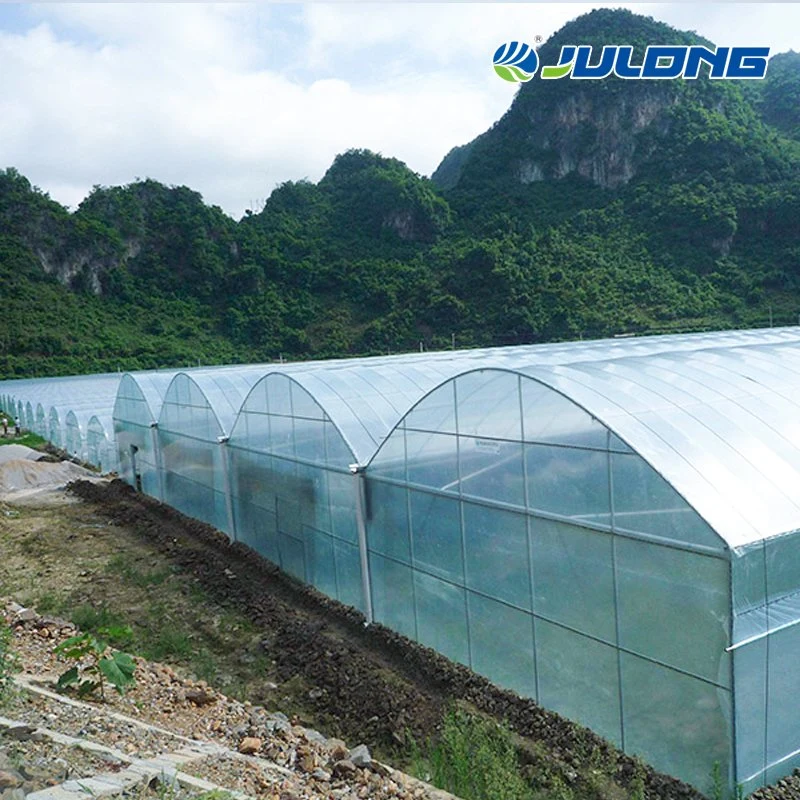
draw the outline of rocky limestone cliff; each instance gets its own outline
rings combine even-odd
[[[668,128],[666,110],[676,103],[676,94],[657,91],[635,98],[620,94],[610,102],[603,96],[591,91],[584,91],[566,96],[551,113],[539,107],[526,116],[526,140],[531,153],[529,157],[516,160],[513,166],[515,177],[524,184],[549,178],[557,179],[575,173],[605,188],[615,188],[628,182],[635,174],[637,165],[649,152],[640,152],[648,146],[641,144],[637,134],[654,125],[662,135]]]
[[[557,96],[548,98],[551,102],[539,102],[537,98],[524,98],[525,86],[521,91],[517,102],[500,124],[468,145],[454,150],[446,156],[431,178],[440,189],[449,190],[458,184],[465,169],[470,170],[470,156],[504,147],[509,157],[497,167],[510,179],[523,184],[563,178],[573,173],[607,189],[614,189],[627,183],[636,175],[639,165],[653,154],[654,139],[668,133],[670,124],[669,112],[679,101],[679,93],[662,84],[636,87],[637,91],[602,92],[596,85],[572,84]],[[654,136],[640,136],[645,132]]]

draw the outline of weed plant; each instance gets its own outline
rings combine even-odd
[[[0,620],[0,707],[4,706],[10,697],[13,685],[13,673],[18,670],[18,659],[12,647],[13,634],[9,625]]]
[[[534,800],[533,788],[523,778],[517,753],[510,731],[504,726],[453,707],[445,714],[439,739],[435,742],[428,742],[424,753],[412,744],[412,769],[419,776],[465,800]]]

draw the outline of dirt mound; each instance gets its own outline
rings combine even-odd
[[[41,459],[44,454],[24,445],[16,444],[10,444],[0,447],[0,464],[13,460],[17,460],[21,459],[26,460],[37,461]]]
[[[172,563],[177,563],[197,577],[207,593],[221,602],[234,604],[259,626],[281,680],[288,681],[298,674],[318,689],[312,701],[316,712],[326,719],[331,732],[373,743],[391,752],[409,733],[419,742],[436,732],[445,704],[454,700],[464,701],[494,717],[507,720],[524,741],[522,755],[532,770],[541,768],[538,743],[544,743],[549,754],[546,767],[569,776],[577,797],[596,798],[585,767],[593,758],[613,763],[616,783],[629,786],[634,775],[643,774],[647,797],[674,800],[699,800],[703,795],[677,780],[641,766],[590,731],[538,706],[533,702],[493,686],[489,681],[378,624],[365,629],[363,616],[283,574],[243,544],[233,544],[220,532],[134,491],[120,480],[98,486],[83,481],[72,485],[69,490],[92,503],[113,523],[128,527],[159,548]]]
[[[43,463],[22,459],[13,459],[0,464],[0,494],[5,494],[27,490],[52,489],[62,487],[73,481],[94,477],[93,473],[83,468],[68,462],[54,463]]]

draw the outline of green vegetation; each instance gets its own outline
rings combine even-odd
[[[415,774],[466,800],[534,800],[534,791],[523,777],[516,748],[509,730],[493,721],[454,707],[445,713],[438,741],[428,743],[423,753],[418,748],[412,763]]]
[[[72,215],[12,169],[0,173],[0,280],[4,289],[0,322],[0,377],[363,354],[444,348],[526,343],[633,332],[660,332],[797,323],[800,310],[800,104],[800,55],[791,52],[773,58],[765,81],[531,81],[522,85],[508,112],[484,135],[450,152],[429,181],[397,160],[358,149],[339,155],[319,183],[288,182],[276,188],[263,209],[235,222],[192,190],[147,180],[120,187],[96,187]],[[627,11],[599,9],[570,22],[541,47],[542,63],[555,63],[562,43],[704,43],[699,37]]]
[[[60,675],[56,685],[58,690],[74,687],[80,697],[85,697],[99,690],[103,699],[106,682],[110,683],[121,695],[125,693],[126,688],[134,684],[135,663],[129,654],[110,650],[107,641],[98,639],[90,633],[86,632],[69,638],[56,647],[54,652],[77,663]],[[105,631],[106,634],[119,636],[120,631]]]
[[[12,643],[13,634],[10,626],[0,619],[0,709],[8,699],[13,685],[13,673],[17,671],[18,667],[18,660],[16,655],[13,650]]]
[[[10,433],[8,437],[4,437],[0,436],[0,446],[4,445],[17,444],[26,446],[32,449],[40,449],[47,441],[33,432],[23,432],[19,437],[15,437]]]

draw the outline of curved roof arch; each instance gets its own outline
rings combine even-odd
[[[196,390],[212,413],[219,427],[220,435],[229,435],[233,428],[238,414],[245,399],[254,385],[264,374],[264,366],[247,366],[243,367],[227,367],[205,370],[182,371],[175,374],[169,383],[164,395],[158,422],[160,428],[164,423],[167,405],[190,405],[189,393]]]
[[[127,421],[140,421],[144,424],[155,424],[158,420],[164,398],[172,380],[179,371],[136,372],[123,374],[118,387],[111,416],[115,419],[123,419]],[[123,400],[132,400],[141,406],[143,417],[139,420],[130,420],[120,411]]]
[[[361,464],[367,464],[400,421],[423,397],[442,383],[472,369],[495,367],[519,370],[528,365],[556,366],[601,361],[612,361],[625,357],[654,357],[661,354],[678,354],[713,349],[740,347],[767,347],[782,343],[800,343],[800,331],[797,327],[702,334],[669,335],[483,349],[421,353],[353,360],[302,362],[272,367],[252,389],[242,406],[257,402],[258,384],[274,375],[284,375],[308,392],[328,416]]]
[[[111,439],[109,432],[113,432],[113,422],[110,416],[103,418],[97,415],[93,415],[87,422],[86,427],[86,434],[90,432],[94,434],[100,435],[108,441]]]
[[[320,361],[313,365],[291,365],[282,369],[275,369],[263,376],[252,388],[242,406],[242,411],[253,410],[259,402],[259,391],[278,375],[285,378],[305,391],[329,418],[359,463],[366,463],[403,414],[420,396],[446,379],[455,368],[452,359],[436,363],[393,363],[389,361],[367,365],[354,361],[326,364]]]
[[[461,370],[419,398],[397,422],[395,429],[435,390],[460,377],[485,370],[515,373],[539,382],[569,399],[603,424],[651,465],[733,549],[800,528],[800,330],[793,329],[772,335],[688,337],[687,343],[698,346],[671,349],[643,347],[643,343],[606,350],[604,359],[562,358],[551,359],[552,350],[539,360],[534,352],[502,357],[484,366]]]
[[[85,425],[82,425],[81,422],[75,412],[71,409],[66,413],[64,425],[76,428],[83,435],[84,433]]]

